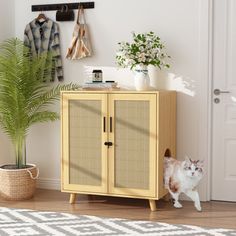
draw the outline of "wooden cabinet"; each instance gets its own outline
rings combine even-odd
[[[163,156],[168,152],[175,156],[176,93],[173,91],[147,91],[143,92],[129,91],[77,91],[75,92],[62,92],[62,186],[62,191],[71,193],[70,201],[72,204],[75,200],[76,193],[117,196],[149,199],[150,203],[151,209],[155,211],[155,204],[154,200],[159,199],[166,194],[163,185]]]

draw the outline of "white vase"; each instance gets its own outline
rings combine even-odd
[[[148,70],[147,66],[143,65],[137,65],[135,68],[134,72],[135,74],[134,79],[134,83],[136,90],[140,91],[144,90],[148,90],[150,87],[150,79],[148,74]]]
[[[169,80],[166,71],[161,70],[157,67],[150,65],[148,68],[150,80],[150,86],[153,88],[160,90],[168,90],[169,88]]]

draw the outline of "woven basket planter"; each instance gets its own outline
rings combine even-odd
[[[32,164],[30,164],[28,168],[22,169],[4,169],[0,167],[0,196],[5,199],[8,200],[24,200],[32,198],[34,195],[36,187],[36,180],[38,177],[38,170],[36,166]]]

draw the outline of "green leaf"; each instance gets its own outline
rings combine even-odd
[[[29,50],[29,48],[25,47],[22,41],[18,39],[9,39],[0,44],[0,125],[3,131],[8,135],[15,147],[16,158],[16,162],[19,167],[25,165],[26,161],[23,157],[23,153],[24,149],[21,145],[25,145],[25,139],[27,136],[29,129],[33,124],[42,122],[53,121],[59,118],[59,114],[51,111],[48,106],[60,99],[60,90],[74,90],[79,88],[81,86],[73,84],[61,85],[60,84],[54,87],[43,81],[51,80],[52,72],[55,69],[53,61],[53,55],[50,53],[44,53],[36,57],[32,56]]]

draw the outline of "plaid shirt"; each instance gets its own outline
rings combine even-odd
[[[59,29],[59,27],[57,23],[49,19],[41,23],[36,19],[33,20],[33,21],[26,25],[26,26],[24,34],[24,41],[25,45],[29,47],[31,51],[34,56],[38,55],[43,52],[47,52],[49,51],[53,53],[53,59],[55,62],[56,72],[58,80],[61,81],[63,80],[63,72],[61,55],[60,50]],[[52,80],[53,82],[55,77],[55,73],[53,70],[52,72]]]

